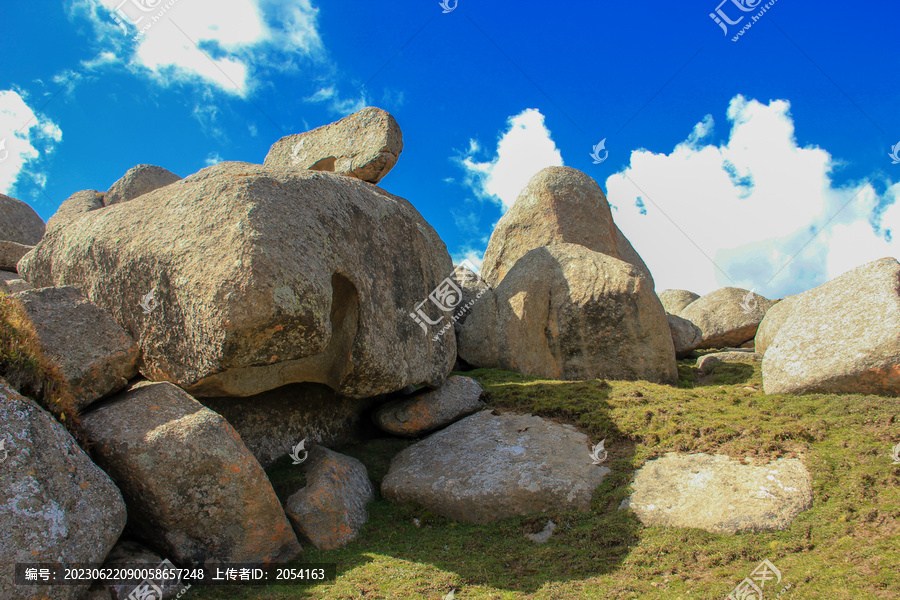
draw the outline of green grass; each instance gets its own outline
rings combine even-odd
[[[339,550],[320,552],[307,545],[302,561],[338,563],[338,581],[310,588],[196,588],[189,597],[266,600],[323,599],[439,599],[454,588],[459,599],[722,599],[765,558],[775,563],[791,587],[781,599],[897,599],[900,595],[900,466],[891,465],[890,450],[900,439],[900,399],[858,395],[764,396],[758,363],[720,365],[700,382],[690,360],[679,363],[679,387],[616,381],[556,382],[495,370],[478,370],[467,374],[483,383],[491,406],[498,411],[528,412],[577,426],[595,442],[606,437],[611,473],[594,495],[591,513],[557,511],[534,518],[516,518],[486,525],[458,524],[414,506],[394,506],[379,498],[369,506],[371,518],[356,541]],[[814,508],[798,516],[787,531],[755,534],[718,535],[695,529],[645,528],[627,511],[617,511],[638,466],[669,451],[723,453],[757,463],[780,457],[801,457],[813,476]],[[410,443],[403,440],[377,440],[339,450],[363,460],[377,486],[386,473],[391,457]],[[302,485],[295,470],[280,462],[267,469],[282,498]],[[539,529],[551,517],[559,527],[547,545],[536,545],[524,538],[523,531]],[[766,590],[766,598],[775,598],[778,589]]]

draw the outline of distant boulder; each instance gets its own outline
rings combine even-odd
[[[646,266],[613,221],[609,204],[600,186],[587,174],[569,167],[548,167],[537,173],[520,193],[515,203],[500,220],[491,236],[483,261],[482,276],[491,288],[496,288],[520,258],[535,249],[556,244],[575,244],[631,264],[649,279],[652,287],[652,278]]]
[[[758,327],[769,308],[773,306],[774,302],[750,291],[732,287],[726,287],[707,294],[691,303],[680,312],[679,316],[692,322],[701,329],[703,336],[699,349],[713,348],[737,347],[754,338]]]
[[[789,298],[778,316],[783,322],[765,350],[762,367],[764,389],[767,394],[800,394],[811,393],[900,395],[900,272],[900,263],[894,258],[883,258],[857,268],[813,289]]]
[[[694,350],[698,348],[702,340],[702,331],[690,321],[672,314],[667,314],[667,318],[672,336],[676,357],[680,359],[689,356]]]
[[[304,133],[291,135],[282,138],[272,146],[265,160],[265,166],[278,169],[297,170],[305,169],[332,172],[376,184],[394,167],[403,149],[402,133],[394,117],[382,109],[368,107],[338,121]]]
[[[575,244],[558,244],[533,250],[519,260],[495,289],[476,302],[459,333],[459,356],[473,366],[500,368],[553,379],[585,379],[604,378],[672,383],[678,379],[672,335],[664,310],[653,290],[653,282],[636,266]]]
[[[115,182],[106,193],[103,198],[104,207],[129,201],[160,188],[179,181],[180,177],[162,167],[146,164],[142,164],[129,169],[124,176]]]
[[[696,300],[700,298],[700,295],[694,293],[686,290],[668,289],[659,293],[658,296],[663,306],[667,313],[678,316],[684,308]]]

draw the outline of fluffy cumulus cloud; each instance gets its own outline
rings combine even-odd
[[[479,197],[491,199],[500,204],[504,212],[509,209],[532,176],[547,166],[563,166],[562,157],[545,124],[544,116],[536,109],[528,109],[508,119],[508,129],[500,136],[495,155],[489,160],[480,163],[474,158],[482,153],[482,148],[476,140],[471,140],[469,148],[461,162],[467,173],[467,182]]]
[[[43,158],[52,153],[62,138],[62,131],[55,123],[34,111],[19,92],[14,90],[0,91],[0,194],[15,195],[15,187],[26,176],[39,186],[43,187],[47,181],[40,168]]]
[[[697,124],[687,139],[668,154],[639,150],[632,152],[629,167],[607,179],[606,188],[616,221],[653,272],[658,290],[683,287],[702,294],[727,285],[745,287],[774,298],[809,289],[862,264],[886,256],[900,256],[900,244],[891,233],[900,226],[900,185],[883,182],[881,194],[867,181],[836,185],[833,180],[834,158],[823,148],[797,146],[789,102],[778,100],[766,104],[736,96],[728,106],[727,117],[731,125],[727,143],[710,142],[716,125],[710,115]]]
[[[294,56],[312,56],[321,50],[321,42],[316,25],[317,11],[308,0],[296,0],[286,3],[275,0],[72,0],[72,13],[86,16],[93,21],[103,43],[115,49],[115,54],[132,69],[149,73],[162,83],[202,81],[230,93],[245,94],[252,86],[252,70],[271,63],[288,69]],[[96,67],[114,63],[107,55],[100,65],[83,65]]]

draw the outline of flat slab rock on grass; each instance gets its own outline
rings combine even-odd
[[[489,411],[482,411],[457,422],[399,453],[393,460],[382,485],[382,494],[390,501],[398,503],[414,502],[437,514],[460,521],[483,523],[548,511],[589,510],[593,491],[602,481],[609,469],[591,464],[588,437],[569,426],[564,426],[530,415],[496,415]]]
[[[754,532],[786,529],[796,515],[812,507],[811,477],[799,459],[779,459],[763,466],[748,465],[724,455],[667,453],[664,457],[649,461],[636,472],[632,496],[622,505],[633,510],[644,525],[699,528],[715,533],[729,533]]]

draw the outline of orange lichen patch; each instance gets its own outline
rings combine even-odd
[[[230,468],[233,473],[240,473],[241,471],[241,467],[238,465],[232,465]]]
[[[274,331],[281,331],[284,329],[283,325],[279,325],[281,324],[274,326]]]

